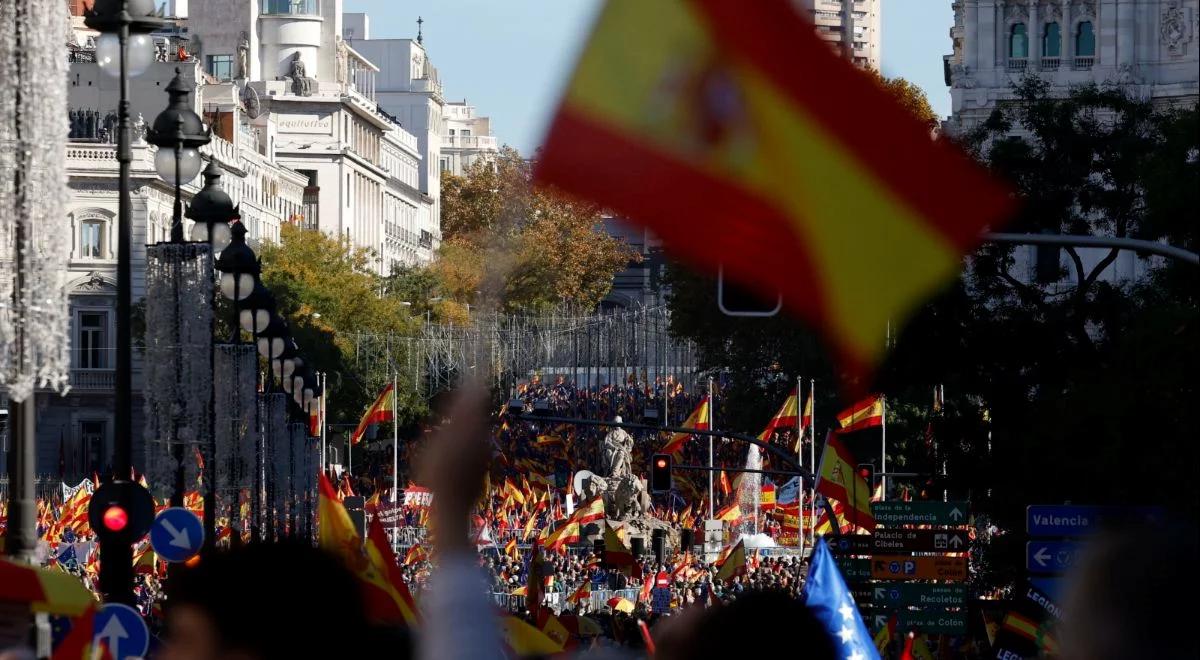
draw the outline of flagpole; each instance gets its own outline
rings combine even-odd
[[[803,468],[803,453],[804,417],[805,407],[803,395],[803,376],[797,376],[797,399],[797,461]],[[804,547],[803,522],[803,504],[797,508],[798,513],[797,524],[797,544],[802,556]],[[802,503],[804,490],[803,478],[801,475],[798,482],[797,501]],[[811,471],[815,466],[810,466]]]
[[[810,379],[810,399],[813,403],[813,412],[809,424],[811,441],[810,444],[810,462],[809,467],[814,476],[810,485],[810,548],[815,548],[815,529],[817,518],[816,509],[815,490],[817,467],[815,456],[815,429],[816,425],[815,408],[815,379]]]
[[[323,371],[320,375],[321,379],[321,387],[322,395],[320,399],[318,412],[319,422],[319,427],[320,449],[321,453],[320,462],[320,467],[322,474],[326,474],[326,458],[327,454],[326,445],[326,408],[327,386],[327,373]]]
[[[886,396],[880,395],[882,416],[881,423],[881,469],[880,482],[881,492],[880,501],[886,501],[887,497],[887,470],[886,451],[887,447],[886,436]]]
[[[714,456],[714,448],[713,435],[708,435],[708,465],[710,469],[708,473],[709,520],[714,517],[714,501],[713,478]],[[713,384],[713,379],[709,376],[708,381],[708,427],[710,431],[715,430],[714,415]]]
[[[393,372],[393,389],[392,394],[393,402],[392,406],[393,438],[393,478],[392,501],[395,505],[398,495],[398,435],[397,404],[397,375],[395,369]]]

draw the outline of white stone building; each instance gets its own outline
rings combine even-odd
[[[420,139],[421,126],[406,123],[377,103],[375,83],[379,68],[342,37],[342,2],[338,0],[190,0],[188,28],[209,76],[232,81],[239,87],[238,99],[268,151],[283,165],[305,175],[303,223],[372,251],[380,274],[387,274],[395,267],[431,260],[440,235],[436,188],[432,194],[423,185],[429,164]]]
[[[443,117],[441,153],[439,165],[441,171],[461,176],[468,172],[476,161],[482,160],[486,161],[494,159],[499,150],[498,140],[492,133],[490,118],[478,116],[475,107],[464,100],[460,102],[447,102],[444,106]]]
[[[954,0],[955,23],[950,32],[954,51],[945,57],[946,80],[951,89],[952,115],[945,128],[952,132],[970,129],[986,119],[999,103],[1012,98],[1012,86],[1022,75],[1035,74],[1050,82],[1054,91],[1065,91],[1069,86],[1091,82],[1118,84],[1143,97],[1168,103],[1197,101],[1200,64],[1196,34],[1198,0]]]
[[[853,61],[860,66],[879,70],[881,65],[881,38],[882,0],[854,0],[851,7],[848,0],[793,0],[814,24],[820,36],[838,50],[842,52],[846,34],[853,34]]]

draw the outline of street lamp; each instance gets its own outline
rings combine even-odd
[[[247,230],[242,222],[235,222],[230,225],[231,240],[223,250],[214,267],[222,273],[220,280],[220,292],[226,298],[235,302],[239,302],[250,296],[254,291],[258,276],[261,272],[261,267],[254,252],[246,243],[245,238]]]
[[[260,281],[256,279],[250,295],[236,302],[239,309],[239,324],[243,330],[254,335],[266,328],[272,314],[276,312],[276,304],[270,292]]]
[[[230,223],[240,218],[239,207],[235,207],[229,195],[222,190],[219,181],[223,170],[211,159],[203,172],[204,186],[192,199],[184,216],[194,221],[190,234],[190,240],[197,242],[210,242],[214,253],[219,253],[228,246],[232,238]]]
[[[210,132],[201,119],[191,108],[188,100],[191,94],[190,86],[183,81],[181,69],[177,67],[174,76],[166,88],[169,98],[168,107],[156,117],[146,136],[147,142],[158,147],[155,157],[155,167],[159,177],[174,186],[174,209],[171,236],[172,242],[183,242],[181,185],[193,180],[199,172],[202,162],[198,147],[208,144],[211,139]]]
[[[153,57],[153,44],[145,36],[160,28],[165,23],[154,15],[154,0],[95,0],[84,21],[86,26],[99,32],[105,60],[100,67],[107,71],[113,70],[112,61],[116,61],[115,71],[119,81],[119,99],[117,111],[118,211],[116,323],[116,355],[114,397],[114,440],[113,473],[125,479],[132,473],[132,243],[131,166],[132,158],[129,96],[129,77]],[[118,544],[103,544],[101,552],[100,590],[109,601],[133,604],[132,545]]]

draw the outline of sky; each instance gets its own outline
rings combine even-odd
[[[540,145],[548,121],[601,4],[601,0],[344,0],[344,11],[369,14],[371,38],[415,38],[418,15],[423,19],[424,45],[443,82],[446,100],[467,100],[477,107],[479,114],[491,117],[494,136],[528,156]],[[942,55],[952,50],[948,31],[954,19],[949,0],[882,0],[882,71],[887,77],[900,76],[924,88],[936,113],[949,115],[949,94],[943,80]]]

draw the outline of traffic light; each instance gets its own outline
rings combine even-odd
[[[650,489],[652,493],[662,493],[669,492],[672,487],[671,473],[672,461],[672,456],[669,454],[655,454],[652,458],[651,466],[650,485]]]
[[[857,473],[864,481],[869,489],[874,489],[875,467],[873,463],[860,463],[857,467]]]
[[[137,483],[126,481],[115,481],[104,484],[93,493],[89,506],[89,523],[101,544],[132,545],[145,536],[153,523],[154,509],[152,497],[144,487]]]
[[[718,273],[717,290],[718,309],[726,316],[745,317],[769,317],[777,315],[782,307],[782,296],[778,293],[772,298],[763,296],[753,292],[725,278],[722,269]]]

